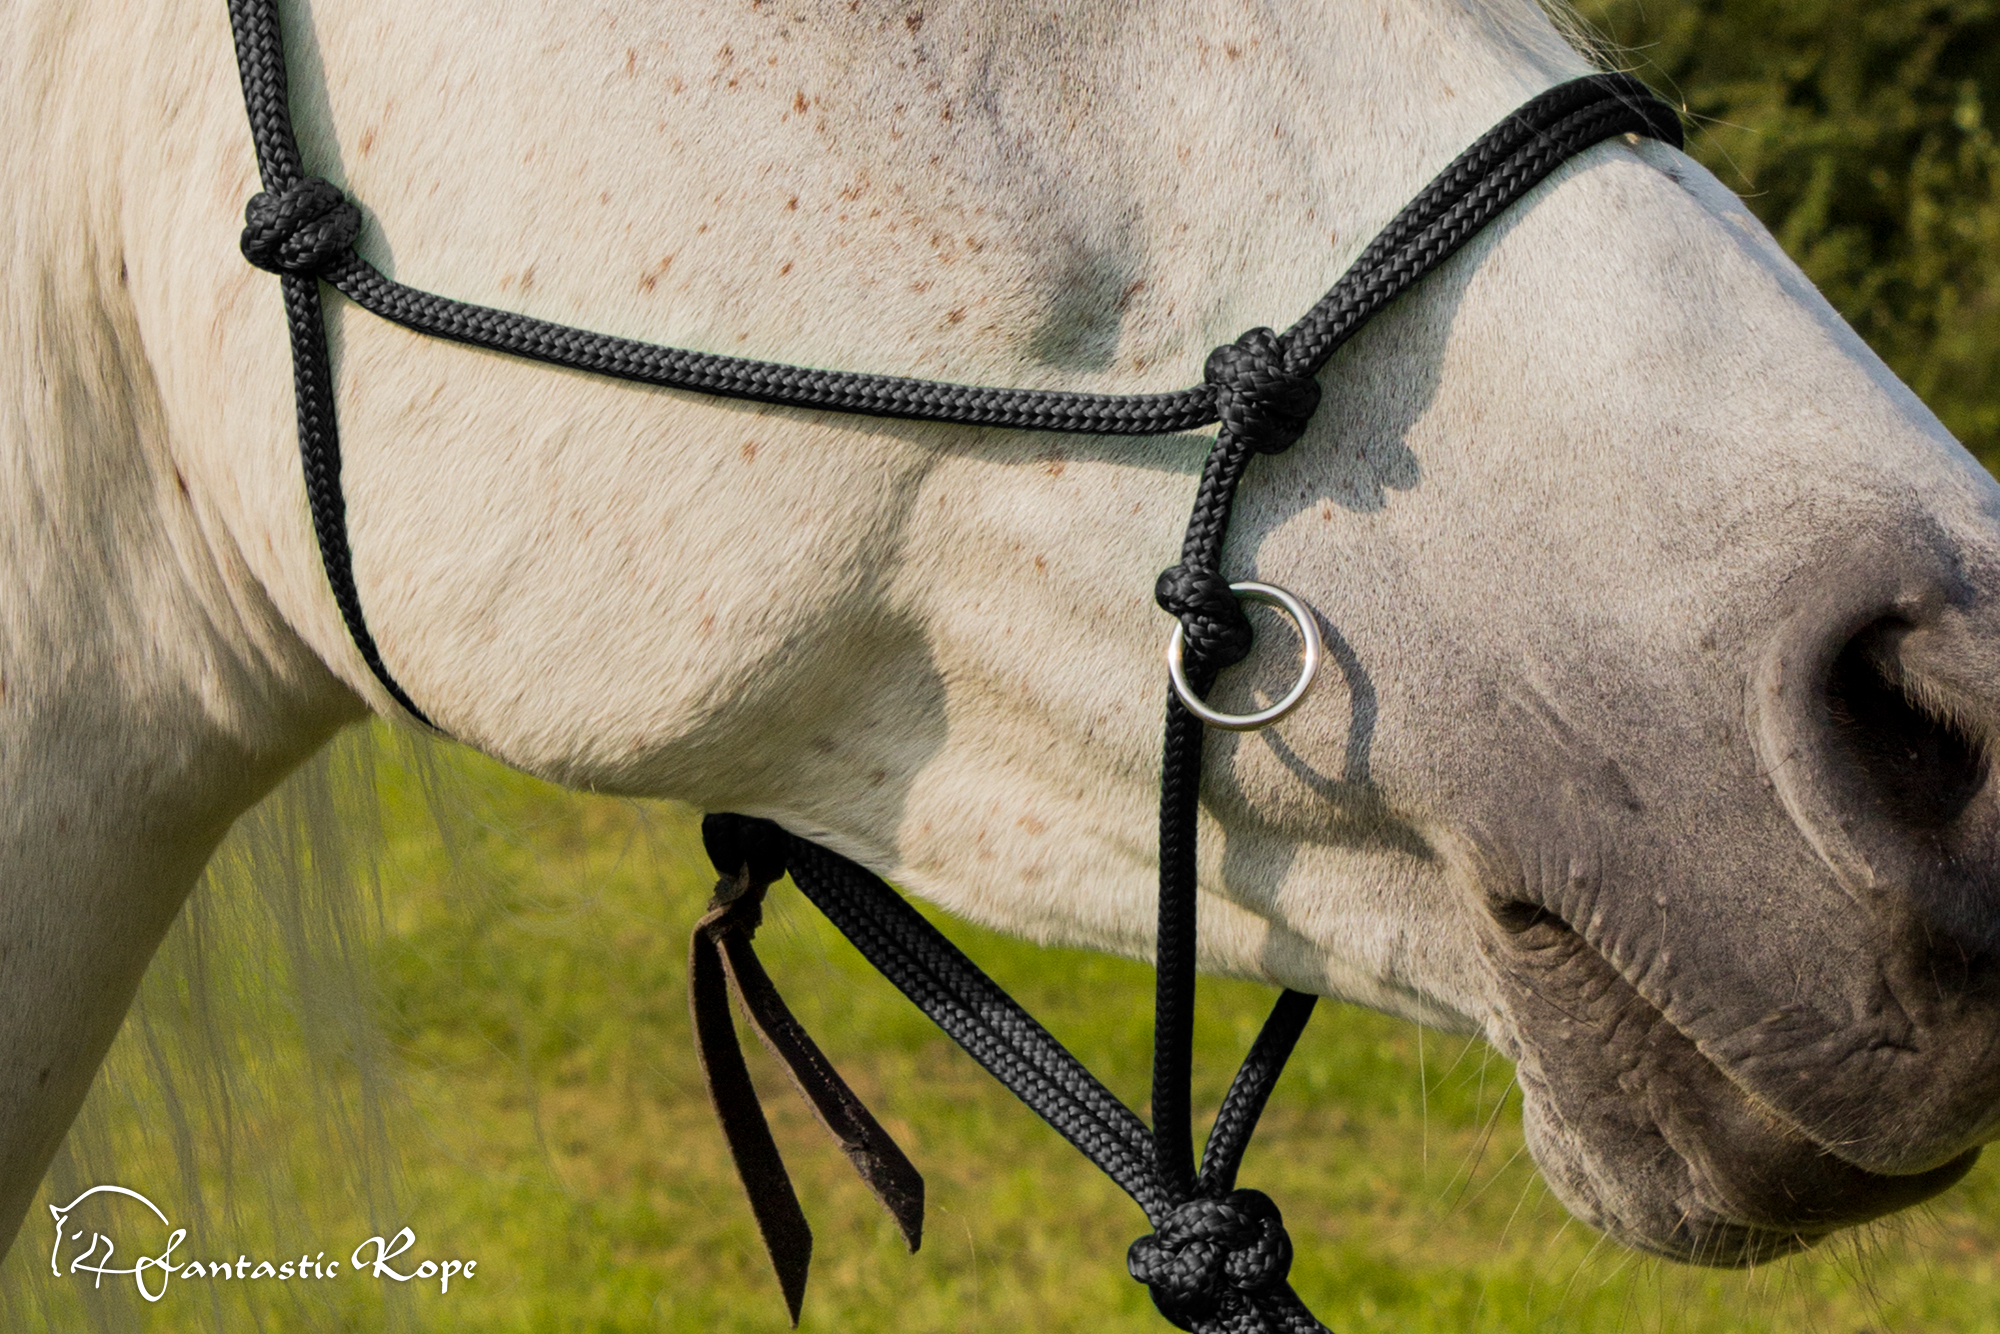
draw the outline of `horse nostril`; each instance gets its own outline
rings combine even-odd
[[[1527,931],[1551,916],[1543,906],[1517,900],[1508,900],[1490,904],[1490,910],[1495,920],[1503,929],[1511,934],[1517,934]]]
[[[1927,705],[1920,689],[1914,688],[1897,667],[1896,643],[1910,627],[1898,620],[1883,620],[1864,629],[1845,646],[1832,664],[1827,687],[1827,701],[1834,733],[1889,816],[1909,826],[1935,830],[1956,821],[1984,785],[1988,768],[1986,756],[1967,731],[1941,710]]]

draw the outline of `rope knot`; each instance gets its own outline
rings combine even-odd
[[[1217,571],[1188,567],[1184,562],[1163,570],[1156,583],[1156,603],[1182,622],[1187,661],[1217,671],[1241,661],[1249,654],[1255,634],[1225,576]]]
[[[1317,378],[1286,369],[1284,341],[1269,328],[1256,328],[1213,350],[1206,361],[1204,375],[1206,382],[1216,387],[1218,414],[1222,422],[1263,454],[1283,453],[1300,437],[1322,399]]]
[[[307,177],[283,191],[254,194],[245,208],[246,225],[239,240],[242,253],[253,266],[275,273],[309,277],[323,273],[348,252],[363,223],[359,209],[336,187],[322,178]]]
[[[705,848],[720,877],[715,895],[716,906],[731,903],[754,891],[760,892],[787,872],[783,828],[767,820],[730,813],[712,813],[705,816],[700,829]]]
[[[1287,1277],[1294,1252],[1275,1204],[1262,1192],[1241,1188],[1219,1199],[1197,1198],[1177,1207],[1153,1234],[1135,1241],[1128,1253],[1128,1268],[1133,1278],[1147,1285],[1159,1310],[1174,1325],[1188,1331],[1232,1306],[1282,1286]]]

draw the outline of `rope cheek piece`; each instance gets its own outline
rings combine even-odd
[[[1678,116],[1629,75],[1599,74],[1560,85],[1528,102],[1462,153],[1400,212],[1320,301],[1284,334],[1258,327],[1209,354],[1202,383],[1174,393],[1125,395],[1013,390],[801,368],[644,344],[439,297],[392,282],[354,252],[362,215],[334,185],[305,174],[289,117],[284,51],[274,0],[230,0],[230,16],[263,190],[249,202],[240,248],[251,263],[281,276],[293,357],[300,451],[314,528],[330,588],[362,659],[393,699],[421,723],[431,722],[393,677],[367,627],[351,568],[321,284],[411,331],[644,384],[800,408],[1071,433],[1164,435],[1218,422],[1177,563],[1158,576],[1155,601],[1174,616],[1161,785],[1155,1041],[1150,1128],[880,877],[764,819],[713,813],[703,821],[703,840],[722,878],[691,943],[690,995],[697,1046],[717,1112],[796,1326],[813,1242],[745,1068],[729,1012],[729,991],[915,1250],[923,1222],[923,1180],[787,1010],[751,946],[766,888],[785,874],[880,971],[975,1059],[1128,1192],[1154,1228],[1130,1247],[1126,1265],[1172,1325],[1201,1334],[1310,1334],[1323,1329],[1288,1286],[1293,1248],[1270,1197],[1236,1185],[1237,1169],[1262,1110],[1317,1001],[1295,990],[1282,992],[1224,1099],[1198,1165],[1192,1160],[1189,1088],[1197,937],[1196,832],[1204,729],[1265,726],[1295,705],[1311,682],[1320,649],[1313,614],[1283,589],[1228,581],[1221,562],[1235,493],[1254,455],[1282,453],[1303,435],[1320,401],[1319,370],[1368,321],[1570,157],[1619,134],[1682,143]],[[1222,671],[1247,656],[1254,638],[1239,597],[1282,605],[1300,631],[1307,661],[1299,684],[1276,705],[1248,716],[1221,715],[1202,702]]]

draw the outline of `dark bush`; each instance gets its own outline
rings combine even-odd
[[[1611,57],[1684,105],[1691,118],[1690,151],[1740,193],[1847,319],[1989,468],[2000,461],[2000,147],[1990,123],[2000,94],[2000,2],[1969,0],[1584,0],[1582,12],[1608,38]]]

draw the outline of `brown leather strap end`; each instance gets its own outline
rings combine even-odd
[[[798,1326],[814,1239],[764,1115],[741,1052],[727,997],[727,985],[720,947],[707,928],[730,910],[726,907],[711,913],[698,924],[692,938],[690,966],[690,1000],[697,1050],[711,1100],[782,1290],[793,1329]]]
[[[820,1122],[834,1138],[859,1175],[896,1222],[911,1253],[921,1245],[925,1189],[923,1177],[843,1079],[787,1007],[756,955],[747,932],[724,927],[714,938],[744,1012],[767,1049],[777,1057]]]

